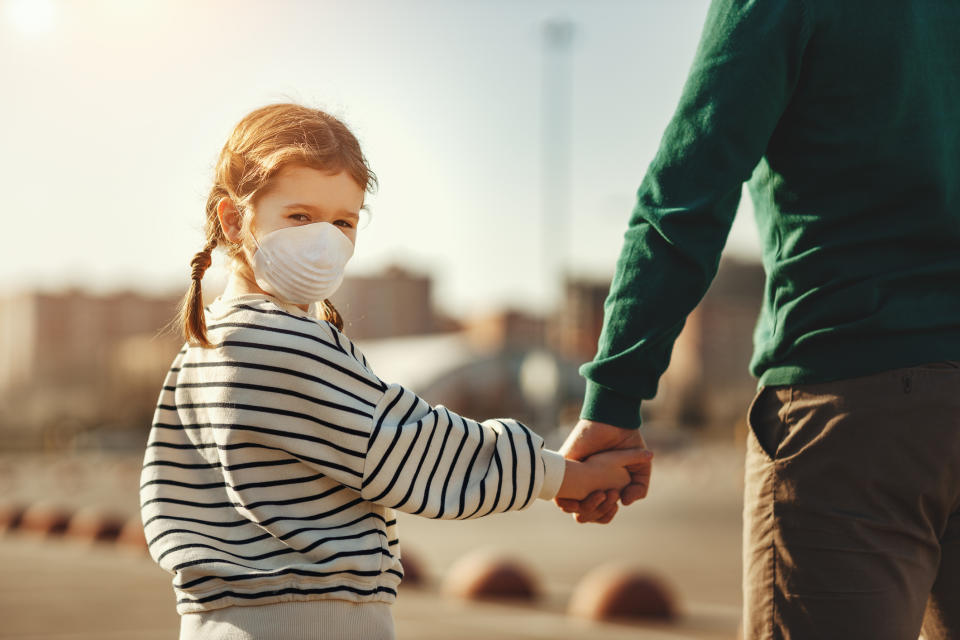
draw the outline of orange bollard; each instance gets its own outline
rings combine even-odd
[[[427,579],[423,564],[418,554],[412,553],[408,550],[404,549],[401,554],[400,559],[404,575],[401,586],[407,586],[415,588],[424,586]]]
[[[0,505],[0,533],[11,530],[16,530],[20,525],[25,509],[22,505],[14,503]]]
[[[515,559],[491,552],[476,552],[461,559],[452,566],[443,587],[444,592],[457,597],[467,599],[488,599],[532,602],[539,597],[539,588],[531,570]]]
[[[65,532],[67,536],[85,542],[111,542],[116,540],[119,535],[124,524],[123,519],[102,509],[94,508],[87,508],[77,511],[71,518]]]
[[[671,620],[677,617],[676,601],[672,592],[660,578],[649,574],[616,566],[597,568],[580,581],[571,598],[568,611],[572,615],[596,620],[641,619]]]
[[[37,503],[26,508],[20,522],[19,529],[26,532],[44,536],[62,535],[68,526],[72,513],[63,507],[48,503]]]

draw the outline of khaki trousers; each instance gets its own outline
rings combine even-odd
[[[762,388],[753,401],[748,418],[750,428],[745,475],[744,535],[744,637],[748,639],[817,639],[821,638],[915,640],[922,629],[925,640],[960,638],[960,362],[940,362],[836,382]]]

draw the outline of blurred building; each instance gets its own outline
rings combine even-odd
[[[346,333],[354,339],[374,339],[395,336],[418,335],[459,329],[453,321],[438,315],[433,306],[431,278],[393,265],[380,274],[347,277],[342,285],[331,299],[343,318]]]
[[[547,322],[544,318],[520,311],[506,309],[472,317],[463,320],[467,337],[472,344],[478,351],[488,353],[510,350],[526,350],[544,346],[546,340]]]
[[[748,367],[753,348],[753,332],[760,310],[765,279],[761,264],[725,259],[721,263],[716,277],[705,297],[690,316],[674,347],[669,368],[662,377],[658,404],[650,406],[653,415],[661,415],[684,426],[728,429],[745,420],[746,410],[756,390],[757,380],[750,375]]]
[[[647,419],[669,425],[708,428],[730,428],[742,419],[756,387],[756,381],[748,372],[753,330],[760,308],[765,276],[761,264],[726,258],[721,261],[717,275],[704,298],[688,317],[684,327],[674,346],[669,367],[661,379],[656,399],[644,404]],[[594,357],[603,321],[603,304],[609,289],[609,282],[569,279],[565,285],[565,297],[562,307],[551,319],[548,329],[548,344],[565,357],[585,363]]]
[[[163,374],[179,348],[180,338],[173,332],[162,332],[175,316],[180,297],[154,297],[128,292],[100,296],[78,291],[59,293],[26,292],[0,300],[0,424],[8,437],[5,442],[60,440],[92,426],[144,420],[148,423]]]
[[[560,308],[551,316],[547,330],[547,339],[550,347],[565,357],[582,362],[591,360],[596,353],[598,339],[603,325],[604,303],[610,287],[610,280],[567,278],[564,283],[563,296]]]

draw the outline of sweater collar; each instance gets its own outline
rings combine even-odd
[[[306,311],[295,305],[281,301],[274,297],[266,294],[251,293],[249,294],[243,294],[226,298],[222,297],[217,297],[210,305],[211,310],[216,311],[229,307],[233,307],[244,303],[248,304],[254,302],[269,302],[273,304],[284,311],[296,316],[314,319],[318,317],[318,311],[316,303],[311,303]]]

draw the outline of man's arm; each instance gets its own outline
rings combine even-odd
[[[802,56],[810,37],[812,21],[803,0],[714,0],[710,7],[699,46],[679,104],[640,187],[604,310],[604,323],[595,360],[580,367],[587,384],[581,420],[632,431],[640,427],[640,403],[655,396],[659,378],[668,365],[672,347],[690,311],[700,302],[714,276],[739,202],[742,187],[761,158],[800,79]],[[580,513],[579,521],[609,521],[610,504],[593,495]],[[584,437],[582,428],[570,436],[580,441],[576,451],[582,456],[602,449],[604,438]],[[646,485],[633,484],[621,495],[626,501],[646,491]]]
[[[811,30],[803,2],[796,0],[715,0],[710,8],[699,47],[676,112],[641,185],[605,306],[604,323],[595,359],[580,369],[588,383],[581,417],[625,428],[638,428],[640,401],[654,397],[660,376],[667,367],[672,347],[690,311],[698,304],[715,275],[721,253],[734,218],[742,188],[764,152],[800,77],[801,59]]]

